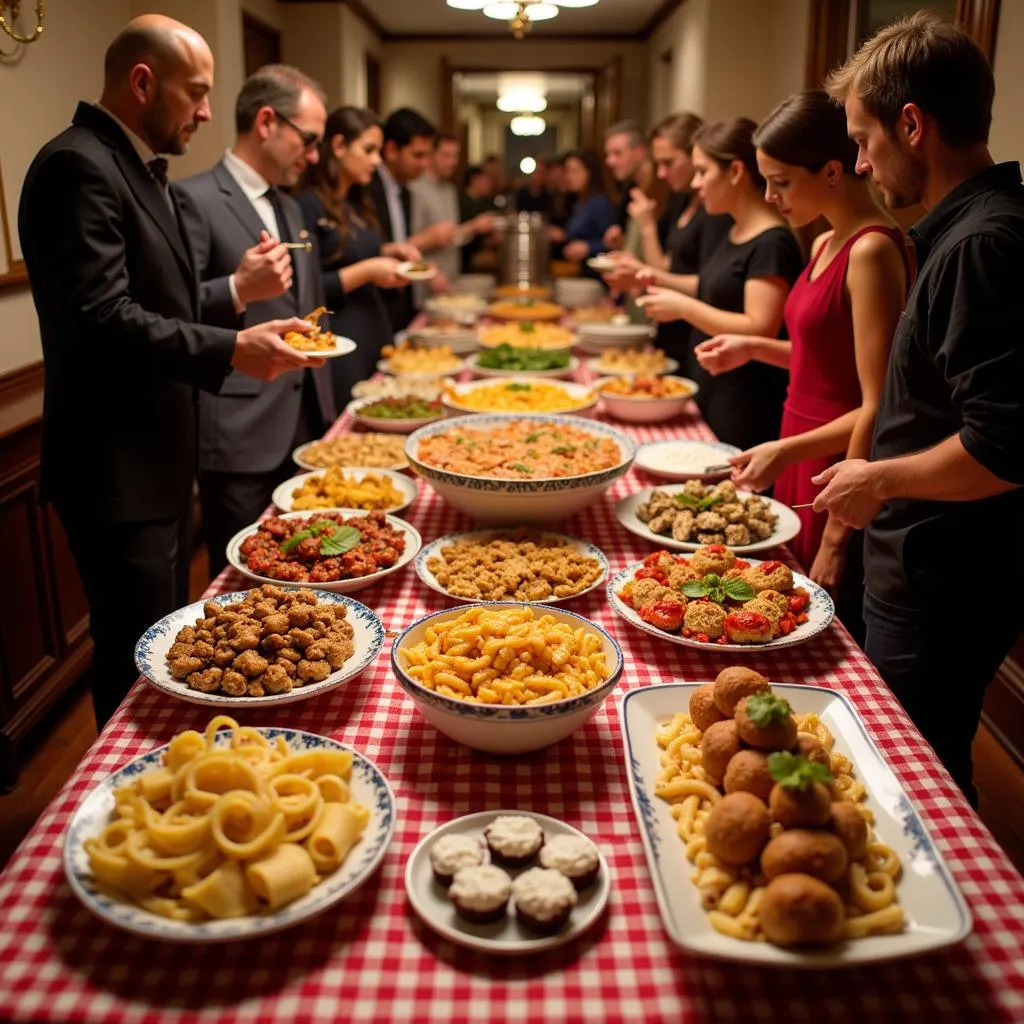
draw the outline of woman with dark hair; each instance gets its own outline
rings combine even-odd
[[[564,179],[566,191],[576,195],[572,213],[563,230],[553,226],[548,230],[552,242],[564,242],[563,255],[565,259],[582,261],[602,251],[604,234],[615,221],[615,211],[605,192],[603,176],[604,170],[600,157],[593,150],[577,150],[566,155],[564,162]]]
[[[729,214],[735,223],[696,275],[673,275],[648,269],[638,272],[637,282],[653,285],[636,303],[657,321],[686,320],[692,327],[686,358],[687,374],[701,386],[697,401],[708,424],[721,440],[745,449],[778,437],[786,378],[779,368],[754,362],[724,377],[715,378],[698,363],[693,349],[708,338],[725,332],[777,337],[783,325],[783,307],[790,288],[799,276],[803,261],[796,239],[763,195],[765,183],[758,170],[752,138],[756,125],[748,119],[739,118],[701,129],[695,136],[692,159],[696,171],[693,182],[709,215]]]
[[[845,114],[823,91],[805,91],[788,98],[769,115],[754,134],[759,168],[767,181],[767,195],[795,229],[823,217],[832,228],[814,240],[810,260],[788,297],[784,313],[790,341],[748,334],[724,333],[698,346],[695,356],[713,376],[756,363],[789,369],[789,381],[780,437],[749,449],[733,459],[735,483],[760,491],[775,484],[775,498],[793,506],[813,502],[819,490],[810,480],[840,458],[869,458],[877,406],[887,367],[891,340],[905,301],[909,270],[902,232],[878,204],[866,178],[855,174],[857,145],[848,138]],[[808,509],[799,510],[803,530],[790,546],[817,582],[836,593],[842,620],[859,639],[863,590],[862,538],[837,521]]]
[[[305,189],[298,196],[309,232],[318,237],[327,306],[339,310],[331,315],[331,328],[336,334],[354,339],[358,347],[351,355],[331,360],[332,378],[338,409],[350,401],[352,385],[374,374],[382,346],[393,340],[390,323],[380,288],[408,287],[408,281],[396,274],[400,259],[418,258],[418,250],[398,243],[384,245],[368,187],[381,158],[383,132],[379,120],[371,110],[347,106],[336,109],[328,117],[317,163],[310,166]]]

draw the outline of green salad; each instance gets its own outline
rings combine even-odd
[[[521,372],[533,372],[564,369],[569,366],[570,356],[568,352],[556,352],[535,348],[526,348],[514,347],[508,344],[501,344],[494,348],[480,352],[477,358],[477,364],[480,368]]]
[[[431,401],[413,396],[400,396],[398,397],[387,397],[363,406],[358,409],[360,415],[373,418],[386,419],[423,419],[442,415],[444,410],[440,401]]]

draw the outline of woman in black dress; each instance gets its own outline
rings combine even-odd
[[[339,410],[350,401],[352,385],[374,374],[382,347],[392,341],[391,327],[380,288],[408,287],[408,281],[396,274],[400,259],[417,259],[417,249],[399,244],[384,244],[367,188],[380,161],[383,142],[383,130],[374,112],[356,107],[342,107],[329,114],[317,164],[311,166],[306,189],[297,196],[309,231],[318,238],[327,306],[338,311],[331,315],[331,331],[355,341],[358,349],[350,355],[330,360],[335,399]]]
[[[728,375],[713,377],[699,365],[692,349],[714,334],[755,333],[764,337],[778,337],[783,327],[783,307],[789,291],[802,270],[803,260],[799,245],[777,210],[764,199],[765,182],[757,169],[753,121],[740,118],[703,128],[694,138],[693,161],[696,171],[694,182],[708,215],[729,214],[735,222],[725,238],[701,266],[699,276],[667,276],[641,270],[636,280],[652,285],[638,303],[648,315],[661,322],[684,320],[692,327],[686,353],[686,373],[701,386],[697,401],[709,426],[721,440],[744,449],[779,436],[782,405],[787,383],[785,371],[765,364],[750,364]]]

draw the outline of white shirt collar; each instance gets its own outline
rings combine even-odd
[[[159,155],[120,119],[114,113],[97,101],[93,105],[101,110],[119,126],[133,146],[143,164],[147,165]]]
[[[401,187],[383,161],[377,168],[386,191],[395,197],[400,196],[401,191]]]
[[[271,187],[259,172],[254,169],[229,148],[224,155],[224,165],[250,201],[263,197]]]

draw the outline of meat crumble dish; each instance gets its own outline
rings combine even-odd
[[[284,582],[322,583],[367,576],[394,566],[404,552],[406,541],[404,535],[389,524],[384,513],[375,510],[363,516],[345,516],[338,512],[325,511],[312,516],[291,518],[271,517],[260,522],[257,530],[242,542],[239,552],[249,571],[263,577]]]
[[[755,495],[739,496],[732,481],[725,481],[709,487],[698,480],[688,480],[680,492],[672,493],[656,489],[637,510],[637,516],[653,533],[672,536],[677,541],[713,545],[743,546],[768,539],[776,529],[779,518],[765,499]]]

